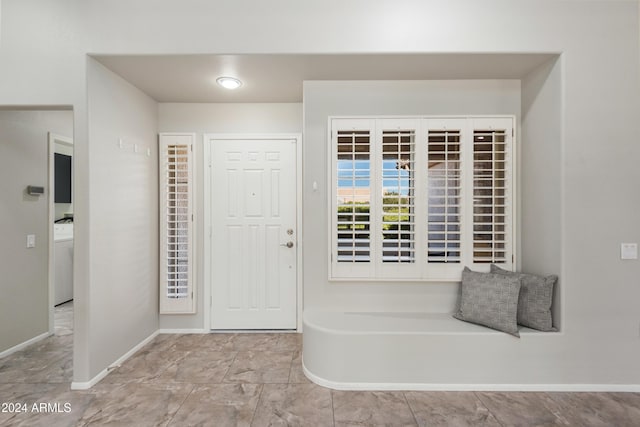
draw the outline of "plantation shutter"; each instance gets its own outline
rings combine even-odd
[[[333,200],[331,204],[332,244],[332,276],[361,277],[368,277],[373,270],[371,269],[373,253],[372,236],[372,143],[374,129],[372,120],[351,120],[346,119],[332,121],[332,132]]]
[[[382,262],[401,263],[415,263],[415,185],[414,180],[415,130],[399,130],[397,131],[382,131],[382,223],[381,231],[383,236],[382,255]]]
[[[160,180],[160,233],[161,237],[160,248],[160,314],[178,313],[195,313],[193,250],[194,243],[193,234],[193,167],[193,144],[195,136],[191,134],[160,134],[159,172]]]
[[[461,260],[461,230],[462,226],[461,207],[462,175],[461,152],[461,129],[429,129],[427,134],[428,204],[427,259],[428,263],[452,263],[459,264]]]
[[[330,218],[331,248],[330,279],[338,279],[459,281],[463,267],[468,266],[480,271],[488,271],[491,263],[500,264],[503,268],[511,269],[515,262],[514,248],[515,236],[515,183],[514,118],[510,116],[454,117],[435,117],[332,118],[330,149],[332,162]]]
[[[513,167],[512,140],[513,127],[510,120],[488,119],[475,119],[473,129],[473,221],[472,225],[473,235],[472,241],[473,249],[472,259],[474,264],[487,264],[492,263],[510,266],[513,262],[512,257],[512,232],[513,220],[512,215],[514,203],[512,198],[513,186],[512,171]]]
[[[385,278],[416,278],[420,276],[421,267],[418,254],[420,246],[418,242],[419,233],[417,219],[420,211],[416,202],[416,198],[420,191],[419,169],[415,166],[420,162],[416,147],[420,121],[416,119],[402,119],[389,118],[376,121],[377,128],[375,146],[379,147],[374,164],[374,171],[377,183],[376,192],[377,206],[376,215],[376,235],[380,240],[377,251],[376,277]]]

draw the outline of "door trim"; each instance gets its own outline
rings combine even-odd
[[[204,226],[205,233],[204,243],[204,322],[206,331],[211,330],[212,290],[211,292],[212,266],[212,225],[211,220],[212,210],[211,206],[212,152],[212,145],[217,140],[295,140],[296,154],[296,226],[297,230],[296,263],[297,274],[296,281],[296,298],[297,302],[296,313],[296,332],[302,332],[303,287],[302,283],[303,273],[302,269],[303,243],[302,184],[302,135],[294,133],[278,134],[231,134],[209,133],[203,135],[204,155],[202,161],[204,176],[203,180]]]

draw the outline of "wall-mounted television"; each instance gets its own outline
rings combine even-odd
[[[72,203],[72,158],[71,156],[58,153],[54,153],[55,155],[54,162],[55,190],[54,203]]]

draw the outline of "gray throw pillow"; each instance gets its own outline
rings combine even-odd
[[[521,279],[521,288],[519,297],[517,318],[518,324],[534,329],[547,332],[558,330],[553,327],[551,308],[553,297],[553,289],[557,279],[557,275],[541,276],[523,273],[511,272],[492,264],[491,267],[491,272]]]
[[[475,272],[465,267],[462,273],[461,295],[458,312],[453,315],[457,319],[482,325],[519,337],[517,322],[518,297],[521,285],[519,278],[501,274]]]

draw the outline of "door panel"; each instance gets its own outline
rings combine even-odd
[[[296,149],[295,140],[211,140],[212,147],[211,178],[212,268],[212,304],[211,329],[296,329],[296,234]]]

